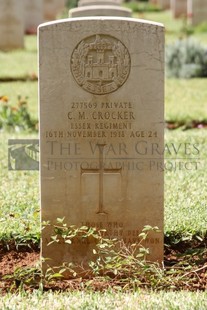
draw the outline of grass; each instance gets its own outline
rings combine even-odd
[[[41,295],[41,291],[36,291],[30,294],[24,293],[15,295],[9,294],[1,298],[0,303],[0,308],[10,310],[24,310],[49,309],[58,310],[67,309],[74,310],[78,309],[83,310],[111,310],[115,309],[126,310],[167,310],[165,309],[174,310],[205,310],[207,307],[207,292],[200,293],[178,292],[158,292],[160,293],[142,291],[138,291],[134,293],[114,293],[114,291],[107,291],[103,293],[97,292],[90,293],[90,289],[88,293],[83,292],[63,293],[55,293],[49,292]]]
[[[165,154],[166,158],[173,158],[166,160],[165,187],[165,234],[170,234],[174,232],[183,236],[183,238],[196,234],[203,235],[207,230],[206,208],[207,194],[205,190],[205,185],[207,181],[206,171],[207,149],[205,138],[206,132],[205,130],[197,129],[183,132],[179,130],[172,132],[167,131],[165,137],[165,141],[168,146],[168,148]],[[172,143],[176,149],[180,148],[177,155],[173,148]]]
[[[7,143],[8,139],[27,138],[38,138],[34,136],[12,134],[1,134],[0,155],[1,164],[0,175],[0,226],[0,240],[8,240],[18,238],[23,238],[26,242],[28,238],[39,238],[40,231],[39,230],[39,200],[38,177],[39,173],[36,171],[8,171],[8,156]]]
[[[133,17],[137,18],[144,19],[161,23],[165,26],[166,31],[166,35],[165,40],[166,38],[166,43],[168,44],[180,38],[186,37],[186,36],[190,34],[187,34],[186,29],[188,30],[189,28],[187,25],[187,23],[185,18],[173,19],[172,15],[170,11],[162,11],[158,13],[156,12],[134,13]],[[195,30],[195,32],[191,35],[195,38],[202,43],[207,45],[207,39],[206,32],[199,32]]]
[[[12,78],[13,79],[17,79],[21,78],[25,79],[29,77],[32,78],[36,76],[37,74],[37,41],[36,36],[26,36],[25,43],[25,50],[16,50],[8,52],[0,52],[0,58],[1,68],[0,79],[8,79]]]
[[[206,79],[199,78],[201,79],[192,79],[186,80],[170,79],[166,80],[165,106],[165,119],[168,121],[174,121],[183,122],[187,123],[193,120],[203,121],[207,121],[207,94]]]

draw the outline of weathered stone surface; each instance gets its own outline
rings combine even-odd
[[[171,8],[172,14],[174,18],[185,17],[187,16],[187,0],[171,0],[170,6]]]
[[[206,22],[207,20],[207,1],[205,0],[188,0],[188,12],[187,14],[189,23],[194,26],[198,25],[199,23]]]
[[[48,221],[52,224],[56,223],[56,219],[64,217],[68,225],[89,226],[106,229],[109,237],[123,239],[127,244],[137,242],[137,236],[145,225],[158,226],[162,233],[148,235],[145,246],[150,249],[149,260],[162,262],[163,257],[163,184],[164,82],[164,27],[160,24],[135,19],[106,17],[89,18],[72,19],[40,25],[39,30],[39,55],[40,69],[39,73],[40,131],[41,207],[42,221]],[[48,266],[59,266],[64,262],[73,262],[83,265],[94,257],[92,253],[94,243],[75,243],[70,244],[57,243],[47,246],[50,241],[51,228],[47,227],[42,231],[42,254],[44,258],[51,258],[43,264],[44,271]]]
[[[0,5],[0,49],[5,50],[20,48],[24,48],[24,11],[23,0],[1,0]]]
[[[95,5],[93,6],[85,6],[72,9],[69,12],[69,17],[73,17],[71,18],[78,17],[97,16],[110,16],[127,17],[131,17],[132,13],[133,12],[129,9],[123,7],[108,5]]]
[[[43,0],[24,0],[25,12],[25,32],[28,33],[37,33],[37,27],[44,21],[43,14]]]

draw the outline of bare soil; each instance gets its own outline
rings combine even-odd
[[[171,283],[173,283],[173,277],[177,277],[177,281],[175,278],[175,284],[172,288],[175,290],[186,289],[192,291],[203,290],[201,291],[207,290],[207,240],[200,243],[195,242],[191,244],[182,242],[177,245],[169,247],[170,246],[165,247],[164,263],[166,270],[173,268],[179,272],[174,275],[171,275]],[[4,245],[0,244],[0,293],[4,294],[9,291],[12,292],[18,291],[21,282],[15,275],[17,268],[24,270],[24,268],[31,268],[37,266],[40,261],[40,252],[37,246],[22,246],[17,249],[14,244],[9,245],[9,248]],[[59,291],[75,289],[82,289],[84,282],[86,287],[89,285],[82,279],[76,279],[74,280],[57,280],[53,282],[44,284],[44,290],[57,290]],[[95,290],[103,290],[109,287],[117,286],[117,282],[112,279],[111,281],[104,281],[99,278],[95,278],[90,282],[90,286]],[[28,285],[24,283],[24,289],[30,291],[39,287],[39,279],[37,278],[35,282],[29,283]],[[163,285],[164,290],[165,289],[171,288],[167,286]],[[186,266],[191,266],[191,268],[186,268]],[[6,278],[5,276],[10,276]]]

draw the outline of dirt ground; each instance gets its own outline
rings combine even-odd
[[[165,268],[184,268],[178,266],[185,266],[185,261],[189,263],[192,267],[191,269],[187,269],[181,274],[180,279],[174,289],[185,289],[193,291],[200,290],[207,290],[207,243],[206,241],[201,244],[195,243],[191,245],[183,243],[173,247],[166,247],[165,250],[164,262]],[[21,268],[18,270],[24,270],[27,268],[38,267],[40,260],[40,252],[37,246],[25,247],[20,247],[16,249],[15,245],[6,246],[0,244],[0,293],[5,293],[9,291],[17,291],[20,285],[19,274],[15,276],[17,268]],[[44,284],[44,289],[47,290],[51,289],[55,290],[78,289],[83,282],[82,278],[74,280],[60,280],[50,283]],[[109,282],[104,282],[99,279],[95,279],[92,284],[95,289],[102,290],[113,285],[113,281]],[[31,290],[38,287],[38,278],[36,283],[32,285],[30,283],[23,287],[27,290]],[[6,278],[5,276],[10,276]]]

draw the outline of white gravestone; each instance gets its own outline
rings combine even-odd
[[[41,208],[41,221],[49,221],[53,226],[58,218],[64,218],[68,225],[95,227],[107,229],[107,237],[121,239],[127,244],[138,242],[137,237],[145,225],[158,226],[162,233],[150,233],[144,245],[150,250],[149,260],[161,262],[163,258],[163,181],[164,113],[164,27],[160,24],[137,19],[108,17],[91,17],[65,20],[44,24],[39,27],[39,72],[40,138]],[[84,265],[94,257],[92,251],[94,244],[89,242],[80,244],[75,242],[70,245],[62,243],[54,243],[48,246],[52,232],[51,227],[46,227],[42,233],[42,256],[49,259],[43,265],[44,271],[49,266],[59,266],[65,262],[71,262]]]
[[[203,22],[207,22],[207,1],[205,0],[188,0],[188,12],[187,14],[189,23],[193,26],[195,26]]]
[[[166,10],[170,8],[170,0],[158,0],[158,5],[159,5],[161,9]]]
[[[37,33],[37,27],[44,21],[43,12],[43,0],[24,0],[25,10],[25,32],[29,34]]]
[[[171,0],[170,5],[170,9],[171,7],[172,14],[174,18],[186,17],[187,15],[187,0]]]
[[[43,4],[44,16],[45,21],[49,21],[56,20],[58,14],[63,10],[65,6],[66,0],[43,0]]]
[[[0,3],[0,49],[2,50],[6,50],[22,48],[24,47],[24,5],[23,0],[1,0]]]

